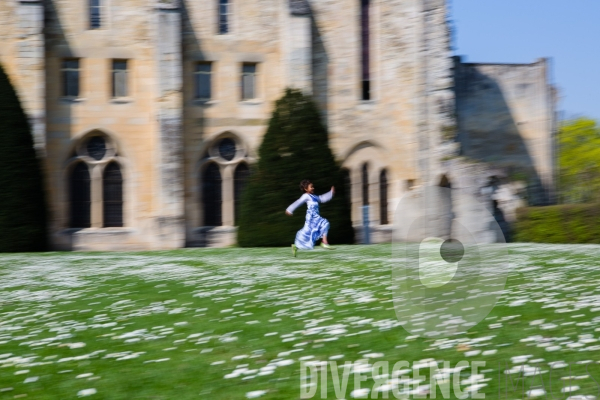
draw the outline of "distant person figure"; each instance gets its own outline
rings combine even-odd
[[[328,243],[327,236],[330,226],[330,224],[328,220],[320,216],[319,211],[319,203],[325,203],[331,200],[335,191],[333,185],[328,193],[318,196],[314,194],[314,184],[308,180],[303,180],[300,184],[300,189],[304,194],[295,202],[286,209],[286,215],[292,215],[293,211],[303,204],[307,202],[307,209],[305,223],[304,227],[298,231],[295,239],[295,243],[291,245],[294,258],[298,249],[307,250],[312,250],[316,241],[322,238],[321,246],[326,249],[334,249]]]

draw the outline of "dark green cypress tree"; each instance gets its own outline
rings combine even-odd
[[[318,108],[311,98],[302,94],[299,90],[286,89],[284,97],[277,101],[266,133],[258,152],[259,160],[253,168],[249,183],[242,198],[242,210],[238,230],[238,244],[243,247],[288,246],[294,242],[296,233],[304,224],[306,206],[298,208],[292,217],[285,215],[285,209],[302,195],[298,184],[304,179],[310,179],[315,185],[315,194],[322,194],[329,191],[331,186],[335,186],[335,195],[331,201],[320,206],[320,214],[329,220],[331,226],[328,237],[331,244],[354,243],[354,233],[341,170],[337,164],[328,143],[328,132],[322,122]]]
[[[45,250],[47,242],[46,227],[46,208],[40,159],[36,155],[30,125],[14,89],[2,66],[0,66],[0,252],[20,252]]]

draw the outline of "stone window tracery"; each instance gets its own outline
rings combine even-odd
[[[72,156],[72,162],[68,179],[69,227],[74,228],[107,227],[124,227],[124,218],[123,207],[124,203],[123,192],[123,179],[122,168],[114,145],[109,137],[100,132],[94,132],[78,143]]]
[[[198,221],[199,225],[204,227],[227,226],[235,226],[239,223],[242,197],[250,177],[250,168],[244,144],[237,136],[228,131],[217,137],[207,146],[206,153],[200,157],[201,165],[197,177],[199,181],[198,202],[202,217]]]
[[[219,141],[218,147],[219,155],[227,161],[232,161],[235,156],[237,151],[235,141],[230,138],[225,138]]]

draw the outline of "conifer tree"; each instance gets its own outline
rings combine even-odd
[[[40,159],[36,155],[29,122],[22,108],[16,92],[2,66],[0,66],[0,252],[16,252],[37,251],[46,250],[46,208]]]
[[[331,186],[335,186],[335,195],[331,201],[320,206],[320,212],[323,217],[328,219],[331,225],[328,237],[331,244],[353,243],[354,237],[349,206],[346,196],[342,173],[334,158],[328,143],[328,132],[322,122],[318,108],[311,98],[294,89],[286,89],[285,94],[276,104],[266,133],[258,152],[259,159],[257,165],[253,166],[251,177],[242,199],[242,209],[238,232],[238,244],[243,247],[288,246],[294,242],[296,232],[303,227],[305,216],[305,206],[298,208],[292,217],[285,215],[285,209],[302,195],[298,184],[304,179],[310,179],[315,185],[315,194],[322,194],[329,191]]]

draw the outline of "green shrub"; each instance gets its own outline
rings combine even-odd
[[[600,243],[600,204],[571,204],[541,207],[532,207],[522,208],[517,211],[517,221],[515,225],[515,240],[521,242],[556,243]]]
[[[46,250],[46,208],[41,168],[41,164],[36,155],[29,122],[21,106],[16,93],[2,67],[0,66],[0,201],[0,252],[14,252],[37,251]]]
[[[321,120],[318,108],[312,100],[297,90],[287,89],[284,96],[277,101],[268,128],[258,152],[259,160],[252,170],[251,177],[242,197],[241,213],[237,238],[239,246],[246,247],[285,246],[293,243],[297,231],[303,227],[305,216],[305,208],[300,207],[292,217],[285,215],[285,209],[302,195],[298,185],[302,179],[309,179],[314,183],[316,195],[330,191],[331,186],[335,186],[334,199],[320,207],[321,215],[329,220],[331,225],[328,237],[331,243],[354,243],[354,234],[341,169],[337,164],[328,143],[328,132]]]

